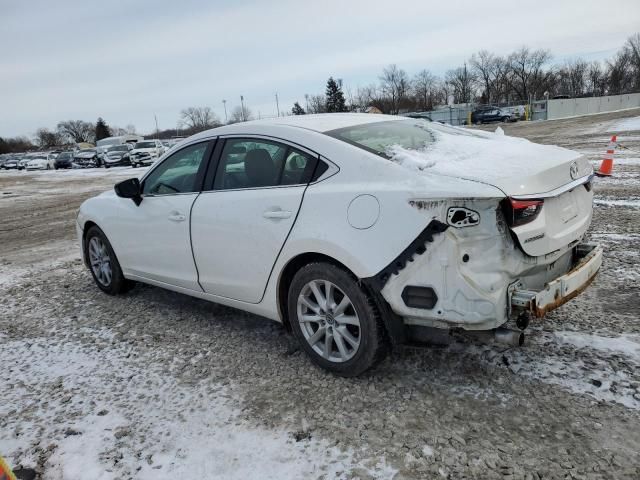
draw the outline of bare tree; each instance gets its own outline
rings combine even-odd
[[[467,67],[466,62],[464,66],[456,69],[450,70],[446,73],[446,83],[452,88],[456,103],[468,103],[472,101],[474,96],[474,84],[476,80],[475,76]]]
[[[587,72],[589,67],[588,63],[581,59],[577,59],[565,62],[563,66],[559,68],[556,75],[558,84],[556,89],[559,93],[573,97],[579,97],[583,95],[587,88]]]
[[[70,121],[59,122],[57,126],[57,131],[61,138],[71,143],[92,142],[95,140],[95,131],[93,123],[80,120],[68,120]]]
[[[308,112],[313,114],[322,113],[326,113],[326,97],[322,93],[317,95],[310,95],[308,99],[309,109],[308,107]]]
[[[615,55],[615,57],[607,62],[608,94],[613,95],[621,94],[632,90],[634,82],[632,68],[629,53],[626,49],[623,49]]]
[[[208,129],[220,124],[213,110],[209,107],[189,107],[181,111],[181,120],[187,128],[193,131],[199,131]]]
[[[486,50],[482,50],[476,54],[473,54],[470,60],[470,64],[472,71],[477,78],[483,89],[481,95],[484,103],[500,102],[500,90],[499,81],[504,71],[504,59],[496,56]]]
[[[640,33],[637,33],[628,38],[623,48],[628,58],[631,72],[631,77],[630,81],[632,90],[636,90],[640,89]]]
[[[231,112],[229,119],[229,123],[237,123],[245,121],[252,120],[253,118],[251,110],[247,106],[241,107],[243,106],[236,106]]]
[[[379,78],[384,101],[386,105],[383,111],[393,114],[397,114],[405,101],[410,87],[410,82],[407,73],[403,70],[398,68],[394,63],[384,68],[382,75]]]
[[[437,98],[438,82],[437,77],[427,70],[425,69],[419,72],[413,77],[412,88],[416,103],[418,109],[424,111],[433,109]]]
[[[352,102],[352,107],[360,111],[365,111],[369,106],[374,106],[382,111],[382,103],[381,96],[375,83],[367,86],[357,88],[356,93]]]
[[[601,96],[606,93],[607,85],[607,81],[605,73],[600,62],[598,61],[593,61],[588,66],[586,74],[586,87],[588,92],[593,96]]]
[[[518,50],[509,55],[508,59],[512,76],[511,86],[518,99],[528,101],[530,94],[540,94],[547,89],[545,84],[548,80],[552,72],[549,70],[545,71],[544,67],[551,59],[551,55],[549,51],[545,50],[536,50],[532,51],[527,47],[523,46]]]
[[[53,132],[45,128],[41,128],[36,131],[36,142],[40,148],[50,148],[61,144],[62,142],[57,132]]]

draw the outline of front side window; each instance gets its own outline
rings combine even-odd
[[[199,190],[195,184],[198,171],[204,159],[208,144],[208,142],[204,142],[188,146],[175,153],[169,157],[153,170],[144,181],[143,194],[152,195],[162,195],[193,192]]]

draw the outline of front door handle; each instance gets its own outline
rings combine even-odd
[[[292,212],[279,209],[271,209],[273,210],[268,210],[264,212],[263,213],[263,217],[269,219],[286,219],[291,217],[292,213]]]
[[[168,219],[171,221],[177,222],[181,222],[186,220],[186,215],[183,214],[177,211],[174,211],[169,214]]]

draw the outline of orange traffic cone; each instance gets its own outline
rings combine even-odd
[[[0,457],[0,480],[16,480],[15,476],[7,464],[1,456]]]
[[[617,139],[617,135],[612,135],[611,139],[607,148],[607,151],[601,164],[600,169],[594,173],[598,176],[612,176],[613,163],[614,151],[616,145]]]

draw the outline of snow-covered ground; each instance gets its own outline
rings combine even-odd
[[[588,290],[541,321],[532,321],[524,348],[513,348],[461,338],[445,348],[399,348],[375,370],[358,379],[340,379],[313,367],[282,328],[261,318],[152,287],[137,285],[127,296],[111,297],[97,290],[79,257],[73,224],[80,201],[142,171],[125,168],[48,172],[0,172],[0,452],[12,466],[34,469],[39,479],[192,478],[364,479],[487,478],[640,478],[640,380],[640,214],[640,158],[630,151],[616,151],[613,177],[594,179],[595,205],[589,240],[605,245],[604,267]],[[535,141],[566,146],[585,154],[597,167],[607,146],[609,124],[623,119],[619,113],[582,119],[502,125],[507,135],[517,132]],[[626,135],[621,143],[640,151],[640,136]]]
[[[636,131],[640,131],[640,116],[636,116],[615,121],[609,128],[608,131],[614,133],[619,132]]]
[[[353,452],[333,446],[323,439],[296,438],[292,433],[280,428],[259,428],[240,419],[242,403],[232,392],[232,388],[215,382],[180,385],[172,375],[157,367],[155,358],[129,358],[144,355],[128,346],[115,343],[111,331],[92,332],[93,342],[53,341],[48,336],[27,341],[4,341],[0,352],[0,384],[14,387],[3,391],[0,416],[13,417],[20,414],[22,421],[0,437],[0,452],[12,458],[18,457],[23,465],[37,465],[37,449],[31,448],[43,438],[56,443],[55,451],[46,462],[44,479],[61,479],[76,480],[121,478],[122,472],[140,479],[175,478],[267,479],[300,478],[351,478],[350,472],[356,467],[369,473],[374,478],[392,478],[396,470],[385,465],[383,459],[368,466],[354,464]],[[306,437],[305,425],[300,425],[301,436]]]

